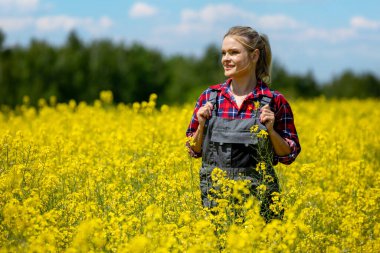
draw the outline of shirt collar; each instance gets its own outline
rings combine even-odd
[[[272,98],[274,96],[273,95],[270,89],[267,84],[260,79],[257,79],[257,84],[253,90],[247,97],[249,99],[255,99],[260,97],[265,96]],[[227,79],[219,88],[220,91],[221,89],[221,92],[225,97],[230,98],[231,96],[230,83],[231,85],[232,79]]]
[[[270,98],[273,98],[273,95],[270,89],[266,83],[260,79],[257,80],[257,85],[256,85],[254,90],[253,93],[255,98],[262,96],[266,96]]]

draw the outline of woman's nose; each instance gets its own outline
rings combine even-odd
[[[227,53],[223,55],[222,58],[222,62],[229,61],[230,59],[230,55]]]

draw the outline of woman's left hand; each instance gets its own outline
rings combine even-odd
[[[272,111],[271,110],[268,104],[264,106],[260,109],[261,111],[260,118],[260,122],[265,125],[268,131],[269,132],[273,130],[274,123],[275,119],[274,112]]]

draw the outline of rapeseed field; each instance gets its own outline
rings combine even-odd
[[[276,208],[285,209],[284,219],[266,224],[259,214],[259,201],[255,198],[237,202],[233,208],[226,202],[217,213],[201,208],[198,172],[201,160],[189,158],[185,146],[185,133],[194,105],[178,107],[156,106],[157,96],[153,94],[148,101],[129,105],[112,103],[112,93],[105,90],[94,104],[71,101],[66,104],[57,103],[53,96],[48,102],[41,99],[37,108],[28,105],[28,98],[14,110],[0,112],[0,252],[303,252],[380,252],[380,102],[376,100],[327,100],[323,98],[291,101],[302,150],[297,160],[291,166],[277,165],[276,170],[283,190],[277,197]],[[243,182],[232,182],[224,178],[222,172],[216,170],[214,177],[226,189],[224,193],[240,201],[247,191]]]

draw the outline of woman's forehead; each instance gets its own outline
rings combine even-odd
[[[227,36],[223,39],[222,48],[231,48],[235,47],[240,49],[244,47],[240,41],[239,43],[239,40],[234,36]]]

